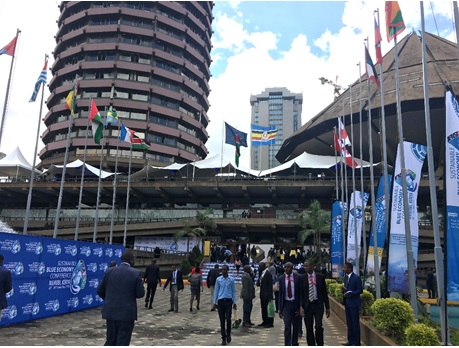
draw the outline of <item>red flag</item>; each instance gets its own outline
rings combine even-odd
[[[14,56],[15,52],[16,45],[18,37],[18,35],[16,35],[8,44],[1,49],[0,50],[0,55],[6,54],[7,55]]]
[[[348,135],[340,118],[338,118],[338,122],[340,135],[341,139],[339,139],[338,134],[334,132],[334,143],[336,151],[339,151],[344,159],[345,163],[350,167],[357,168],[358,164],[353,158],[349,151],[347,150],[346,145],[351,145]]]
[[[380,64],[383,62],[383,59],[381,51],[381,46],[382,38],[381,36],[379,24],[376,18],[374,18],[375,34],[375,44],[376,58],[376,62]]]
[[[365,47],[365,56],[366,72],[369,79],[375,82],[378,88],[380,88],[380,82],[377,74],[376,69],[373,63],[370,55],[366,46]]]

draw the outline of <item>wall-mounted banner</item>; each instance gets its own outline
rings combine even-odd
[[[344,237],[342,223],[343,225],[343,206],[345,209],[345,203],[340,201],[336,201],[332,204],[331,229],[331,242],[330,249],[331,253],[332,275],[333,278],[337,278],[342,276],[342,267],[344,263]]]
[[[369,197],[369,193],[361,193],[361,191],[356,191],[351,194],[349,203],[350,207],[348,221],[347,242],[347,246],[346,261],[352,263],[354,267],[354,272],[359,275],[359,262],[361,249],[362,227],[362,219],[364,215],[365,208]]]
[[[375,209],[376,217],[375,221],[378,256],[378,267],[380,270],[384,246],[385,248],[386,232],[386,227],[387,223],[386,218],[386,204],[389,204],[385,196],[385,191],[384,182],[388,187],[388,191],[390,194],[390,184],[392,180],[392,175],[388,173],[386,181],[382,175],[379,181],[377,192],[375,199]],[[374,237],[373,224],[370,227],[369,245],[367,257],[366,270],[368,277],[375,277],[375,262]]]
[[[102,300],[96,293],[97,288],[110,261],[115,260],[118,264],[125,247],[94,243],[24,235],[0,232],[0,252],[4,257],[4,267],[12,272],[13,289],[7,295],[8,307],[3,310],[0,325],[1,326],[77,311],[102,305]]]
[[[136,238],[135,236],[134,249],[139,250],[153,250],[158,246],[164,252],[168,253],[183,252],[187,252],[192,250],[194,246],[198,246],[201,250],[201,238],[183,237],[176,241],[173,237],[157,237],[141,236]]]
[[[448,91],[445,96],[446,106],[446,154],[445,169],[446,199],[446,241],[445,245],[446,249],[446,262],[447,266],[446,279],[447,289],[446,287],[447,299],[451,301],[459,301],[459,267],[456,267],[459,263],[459,171],[459,105],[452,93]]]
[[[407,259],[405,223],[400,158],[400,150],[398,146],[394,175],[391,204],[390,232],[388,258],[388,290],[390,291],[408,294],[409,292],[408,264]],[[418,223],[417,200],[419,182],[421,175],[421,171],[426,155],[427,148],[423,145],[408,142],[404,142],[405,166],[405,173],[407,184],[408,206],[412,248],[415,268],[417,264],[419,228]]]

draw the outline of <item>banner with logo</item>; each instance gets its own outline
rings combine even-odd
[[[342,267],[344,263],[344,243],[343,226],[342,228],[343,220],[343,206],[345,209],[345,204],[342,202],[337,200],[332,204],[331,221],[330,227],[331,229],[331,243],[330,247],[331,257],[332,277],[337,278],[342,276]]]
[[[386,227],[387,223],[385,214],[387,201],[385,195],[385,182],[388,187],[388,191],[390,194],[390,184],[392,180],[392,175],[388,173],[386,181],[382,175],[379,181],[377,192],[375,199],[375,211],[376,215],[375,222],[375,231],[373,231],[373,223],[370,227],[369,247],[367,256],[366,271],[368,277],[375,277],[375,267],[374,258],[375,254],[374,245],[374,234],[376,233],[379,268],[380,269],[386,237]]]
[[[13,288],[7,295],[8,307],[3,310],[0,325],[1,326],[72,312],[102,305],[102,299],[97,295],[96,291],[105,271],[113,259],[119,264],[121,255],[124,251],[124,247],[87,242],[40,237],[0,232],[0,252],[4,257],[3,267],[11,271]]]
[[[459,263],[459,168],[459,105],[452,93],[448,91],[445,96],[446,106],[446,159],[445,163],[446,207],[446,241],[445,245],[446,249],[446,262],[447,266],[446,279],[447,288],[446,286],[447,299],[451,301],[459,301],[459,267],[456,267]]]
[[[192,250],[194,246],[198,246],[201,250],[201,238],[187,237],[180,238],[179,240],[176,240],[172,237],[160,237],[140,236],[135,238],[134,249],[139,250],[154,250],[154,248],[159,247],[162,251],[167,253],[182,252],[187,252]]]
[[[389,291],[398,292],[408,294],[409,290],[408,265],[407,259],[406,244],[405,221],[402,188],[401,170],[400,159],[400,150],[398,146],[394,175],[391,204],[390,232],[388,258],[388,274],[387,283]],[[407,188],[410,231],[414,262],[415,268],[417,264],[419,230],[418,221],[417,202],[418,188],[421,174],[421,170],[426,156],[426,146],[408,142],[404,142],[405,166],[405,173],[407,184]]]
[[[352,263],[354,267],[354,272],[359,274],[359,262],[361,249],[362,227],[362,219],[364,215],[365,208],[369,197],[369,193],[363,193],[363,195],[361,191],[356,191],[351,194],[349,203],[350,207],[348,221],[347,246],[346,261]]]

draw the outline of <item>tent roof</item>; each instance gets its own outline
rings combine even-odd
[[[81,166],[85,165],[86,171],[88,171],[96,176],[99,176],[99,169],[95,167],[85,163],[78,159],[66,165],[67,170],[73,170],[72,175],[78,175],[81,171]],[[49,168],[43,171],[43,174],[49,174],[53,175],[58,174],[62,174],[64,166],[62,165],[51,165]],[[109,172],[101,170],[100,173],[100,178],[106,178],[110,176],[116,174]]]
[[[0,160],[0,176],[30,176],[32,169],[32,165],[27,161],[18,147],[17,147],[11,152],[7,156]],[[35,168],[34,173],[39,174],[42,172]]]

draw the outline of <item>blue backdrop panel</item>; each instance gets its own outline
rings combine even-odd
[[[121,255],[124,251],[124,247],[94,243],[6,233],[0,233],[0,252],[5,258],[3,266],[12,272],[13,288],[7,295],[8,301],[8,307],[3,310],[0,326],[32,320],[81,310],[98,306],[102,304],[102,300],[98,297],[96,290],[111,260],[115,260],[119,265]]]

